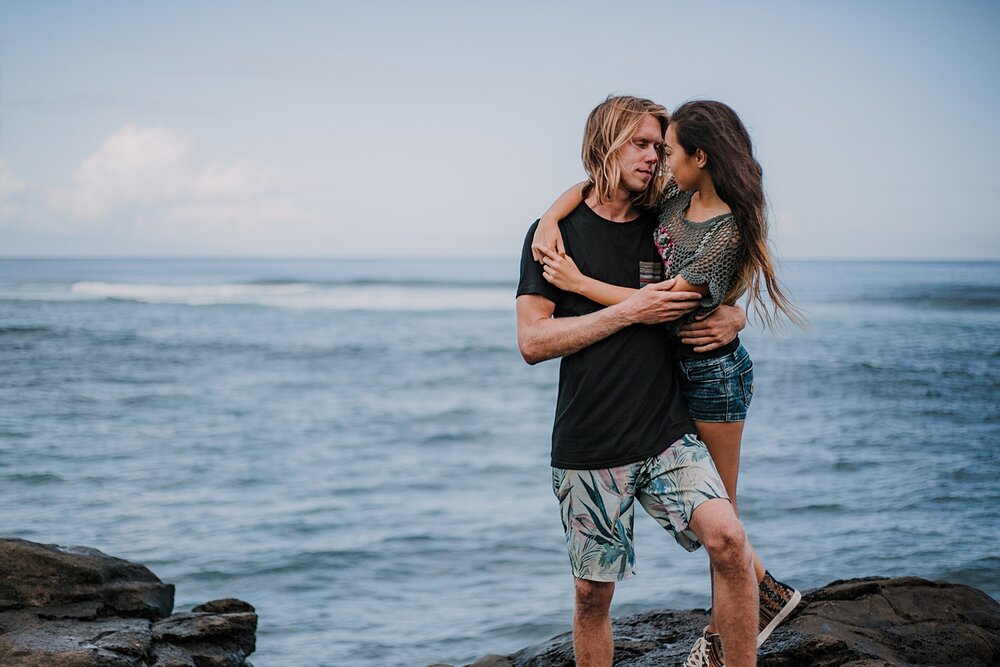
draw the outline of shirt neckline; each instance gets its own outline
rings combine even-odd
[[[683,205],[679,211],[679,219],[686,225],[696,229],[704,228],[718,223],[725,219],[733,216],[732,212],[723,213],[712,217],[703,221],[692,221],[686,217],[686,212],[690,205],[693,193],[685,192],[684,195],[686,195],[683,201]]]
[[[713,225],[727,218],[732,217],[732,212],[724,213],[699,222],[689,220],[682,211],[681,216],[682,221],[689,226],[696,228],[701,228]]]
[[[637,217],[626,221],[615,221],[606,218],[597,213],[583,200],[580,205],[586,210],[588,214],[597,220],[611,225],[622,226],[631,225],[642,221],[647,218],[648,212],[640,210]]]

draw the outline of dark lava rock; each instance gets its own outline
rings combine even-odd
[[[54,607],[82,602],[98,603],[93,612],[100,615],[106,610],[152,619],[162,618],[170,613],[174,598],[174,586],[163,583],[145,566],[109,556],[95,549],[84,547],[60,547],[4,538],[0,543],[0,610],[28,607]]]
[[[1000,604],[984,592],[965,586],[910,577],[888,579],[875,577],[835,582],[809,593],[807,607],[791,622],[779,628],[761,649],[759,665],[770,667],[789,667],[797,665],[871,667],[878,665],[960,665],[964,667],[986,667],[1000,665]]]
[[[213,601],[194,607],[190,613],[172,614],[174,586],[160,581],[148,568],[83,546],[66,548],[14,539],[0,539],[0,666],[11,667],[252,667],[246,659],[254,650],[257,617],[251,604],[231,599]]]
[[[870,667],[928,665],[938,666],[989,667],[1000,665],[1000,605],[988,595],[970,587],[909,577],[891,579],[874,577],[835,582],[806,593],[801,604],[789,620],[775,631],[758,653],[758,667]],[[614,620],[615,667],[668,667],[682,665],[708,617],[704,610],[672,612],[654,611]],[[466,667],[574,667],[571,632],[507,656],[489,655]]]

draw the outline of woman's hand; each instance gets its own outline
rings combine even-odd
[[[564,256],[565,250],[562,237],[558,225],[558,221],[549,221],[543,217],[539,222],[533,237],[531,248],[533,257],[535,261],[542,263],[545,255],[543,251],[547,251],[558,256]]]
[[[538,248],[542,258],[543,270],[543,277],[550,283],[562,290],[579,293],[584,276],[574,262],[568,255],[554,252],[545,248]]]

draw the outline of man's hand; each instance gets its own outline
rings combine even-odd
[[[701,295],[696,292],[670,291],[676,280],[671,279],[663,282],[648,285],[638,290],[627,299],[620,304],[628,318],[634,323],[647,324],[655,324],[673,321],[694,310],[700,306]]]
[[[741,307],[722,305],[710,313],[682,327],[678,334],[682,343],[694,346],[694,352],[707,352],[723,346],[734,340],[739,332],[746,326],[746,313]]]
[[[633,324],[656,324],[674,320],[698,307],[702,295],[695,292],[670,292],[675,280],[646,286],[619,303],[582,316],[552,318],[556,305],[545,297],[534,294],[525,294],[517,297],[517,327],[519,348],[525,361],[530,364],[572,354]]]

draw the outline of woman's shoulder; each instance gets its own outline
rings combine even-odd
[[[740,247],[741,239],[738,226],[732,212],[719,218],[715,224],[705,231],[706,236],[709,244],[724,250],[731,252],[737,251]]]
[[[720,227],[730,240],[731,244],[738,245],[741,239],[741,237],[737,223],[734,215],[731,213],[725,218],[724,218]]]

